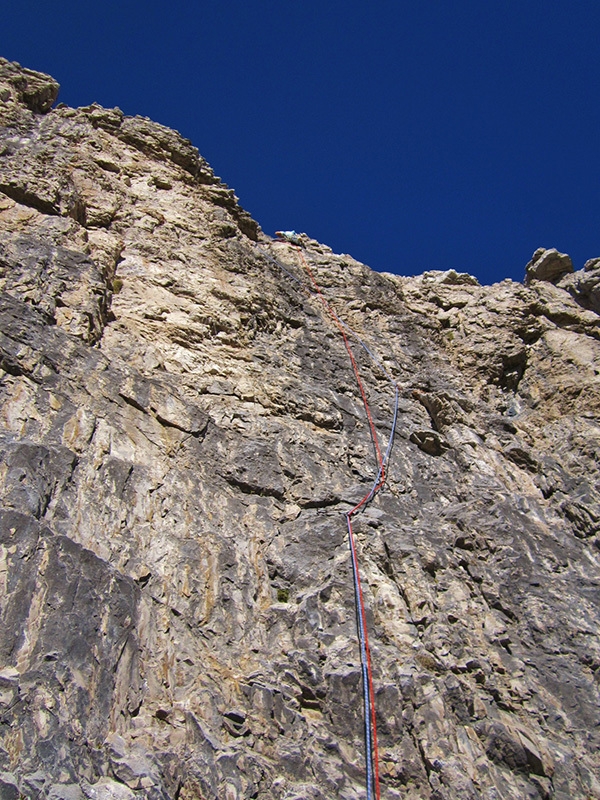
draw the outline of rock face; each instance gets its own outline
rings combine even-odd
[[[533,280],[542,280],[555,283],[562,277],[573,272],[573,266],[570,257],[566,254],[560,253],[554,248],[550,249],[540,248],[533,255],[531,261],[527,264],[526,269],[525,282],[529,283]]]
[[[188,141],[156,123],[98,107],[49,109],[58,91],[54,80],[0,60],[0,449],[0,797],[201,799],[365,797],[361,683],[352,580],[344,516],[374,480],[373,448],[354,374],[339,332],[315,295],[297,248],[266,237]],[[393,392],[382,365],[401,388],[400,411],[387,486],[355,521],[374,668],[382,799],[600,798],[600,476],[600,329],[597,258],[579,272],[534,270],[525,286],[508,281],[489,287],[454,271],[409,278],[381,274],[304,236],[303,257],[340,318],[358,334],[372,355],[351,339],[382,445],[390,433]]]

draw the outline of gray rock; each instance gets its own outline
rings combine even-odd
[[[9,773],[0,773],[0,800],[20,800],[21,796],[22,796],[16,779],[14,775]]]
[[[92,785],[84,785],[84,791],[85,797],[89,800],[133,800],[136,796],[135,792],[133,791],[124,784],[109,778],[102,778]]]
[[[84,800],[84,795],[82,790],[78,784],[55,784],[49,788],[48,800]]]

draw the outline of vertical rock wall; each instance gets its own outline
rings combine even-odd
[[[59,87],[48,77],[0,60],[0,492],[0,797],[81,798],[364,798],[361,687],[352,583],[344,516],[374,479],[372,443],[354,377],[341,337],[310,288],[296,249],[267,238],[186,139],[146,119],[125,117],[118,109],[51,107]],[[484,288],[466,274],[430,272],[414,279],[382,275],[303,236],[305,258],[340,317],[356,331],[401,387],[400,413],[388,484],[356,523],[373,655],[383,799],[600,798],[599,600],[600,596],[599,410],[600,324],[596,299],[600,260],[573,274],[550,251],[536,252],[525,286],[510,281]],[[389,435],[393,395],[388,380],[363,347],[354,348],[381,441]]]

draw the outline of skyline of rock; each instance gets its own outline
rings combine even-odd
[[[0,444],[2,448],[0,554],[0,788],[1,797],[196,799],[365,797],[360,667],[345,516],[375,478],[369,427],[343,339],[326,314],[296,248],[266,236],[189,141],[159,124],[98,106],[51,108],[59,87],[52,79],[0,59]],[[600,798],[600,644],[600,479],[598,473],[600,386],[600,258],[575,273],[564,253],[536,250],[523,285],[507,280],[490,287],[454,270],[409,277],[381,274],[302,235],[303,255],[331,307],[369,349],[350,339],[381,443],[390,433],[394,397],[382,365],[400,388],[398,425],[385,489],[355,521],[373,661],[383,799]]]

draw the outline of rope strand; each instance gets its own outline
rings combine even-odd
[[[366,780],[367,800],[380,800],[379,760],[374,689],[366,613],[352,521],[353,516],[369,504],[386,482],[387,469],[393,447],[399,407],[399,387],[387,369],[360,337],[345,323],[341,320],[323,293],[299,245],[282,234],[284,240],[298,252],[313,289],[340,332],[354,372],[367,418],[377,464],[377,474],[371,488],[364,496],[346,515],[349,545],[353,575],[363,691],[364,713]],[[367,396],[349,340],[348,334],[354,337],[371,359],[382,371],[394,388],[394,403],[392,424],[389,439],[384,453],[382,453]],[[263,250],[265,256],[306,292],[306,285],[278,261]]]

